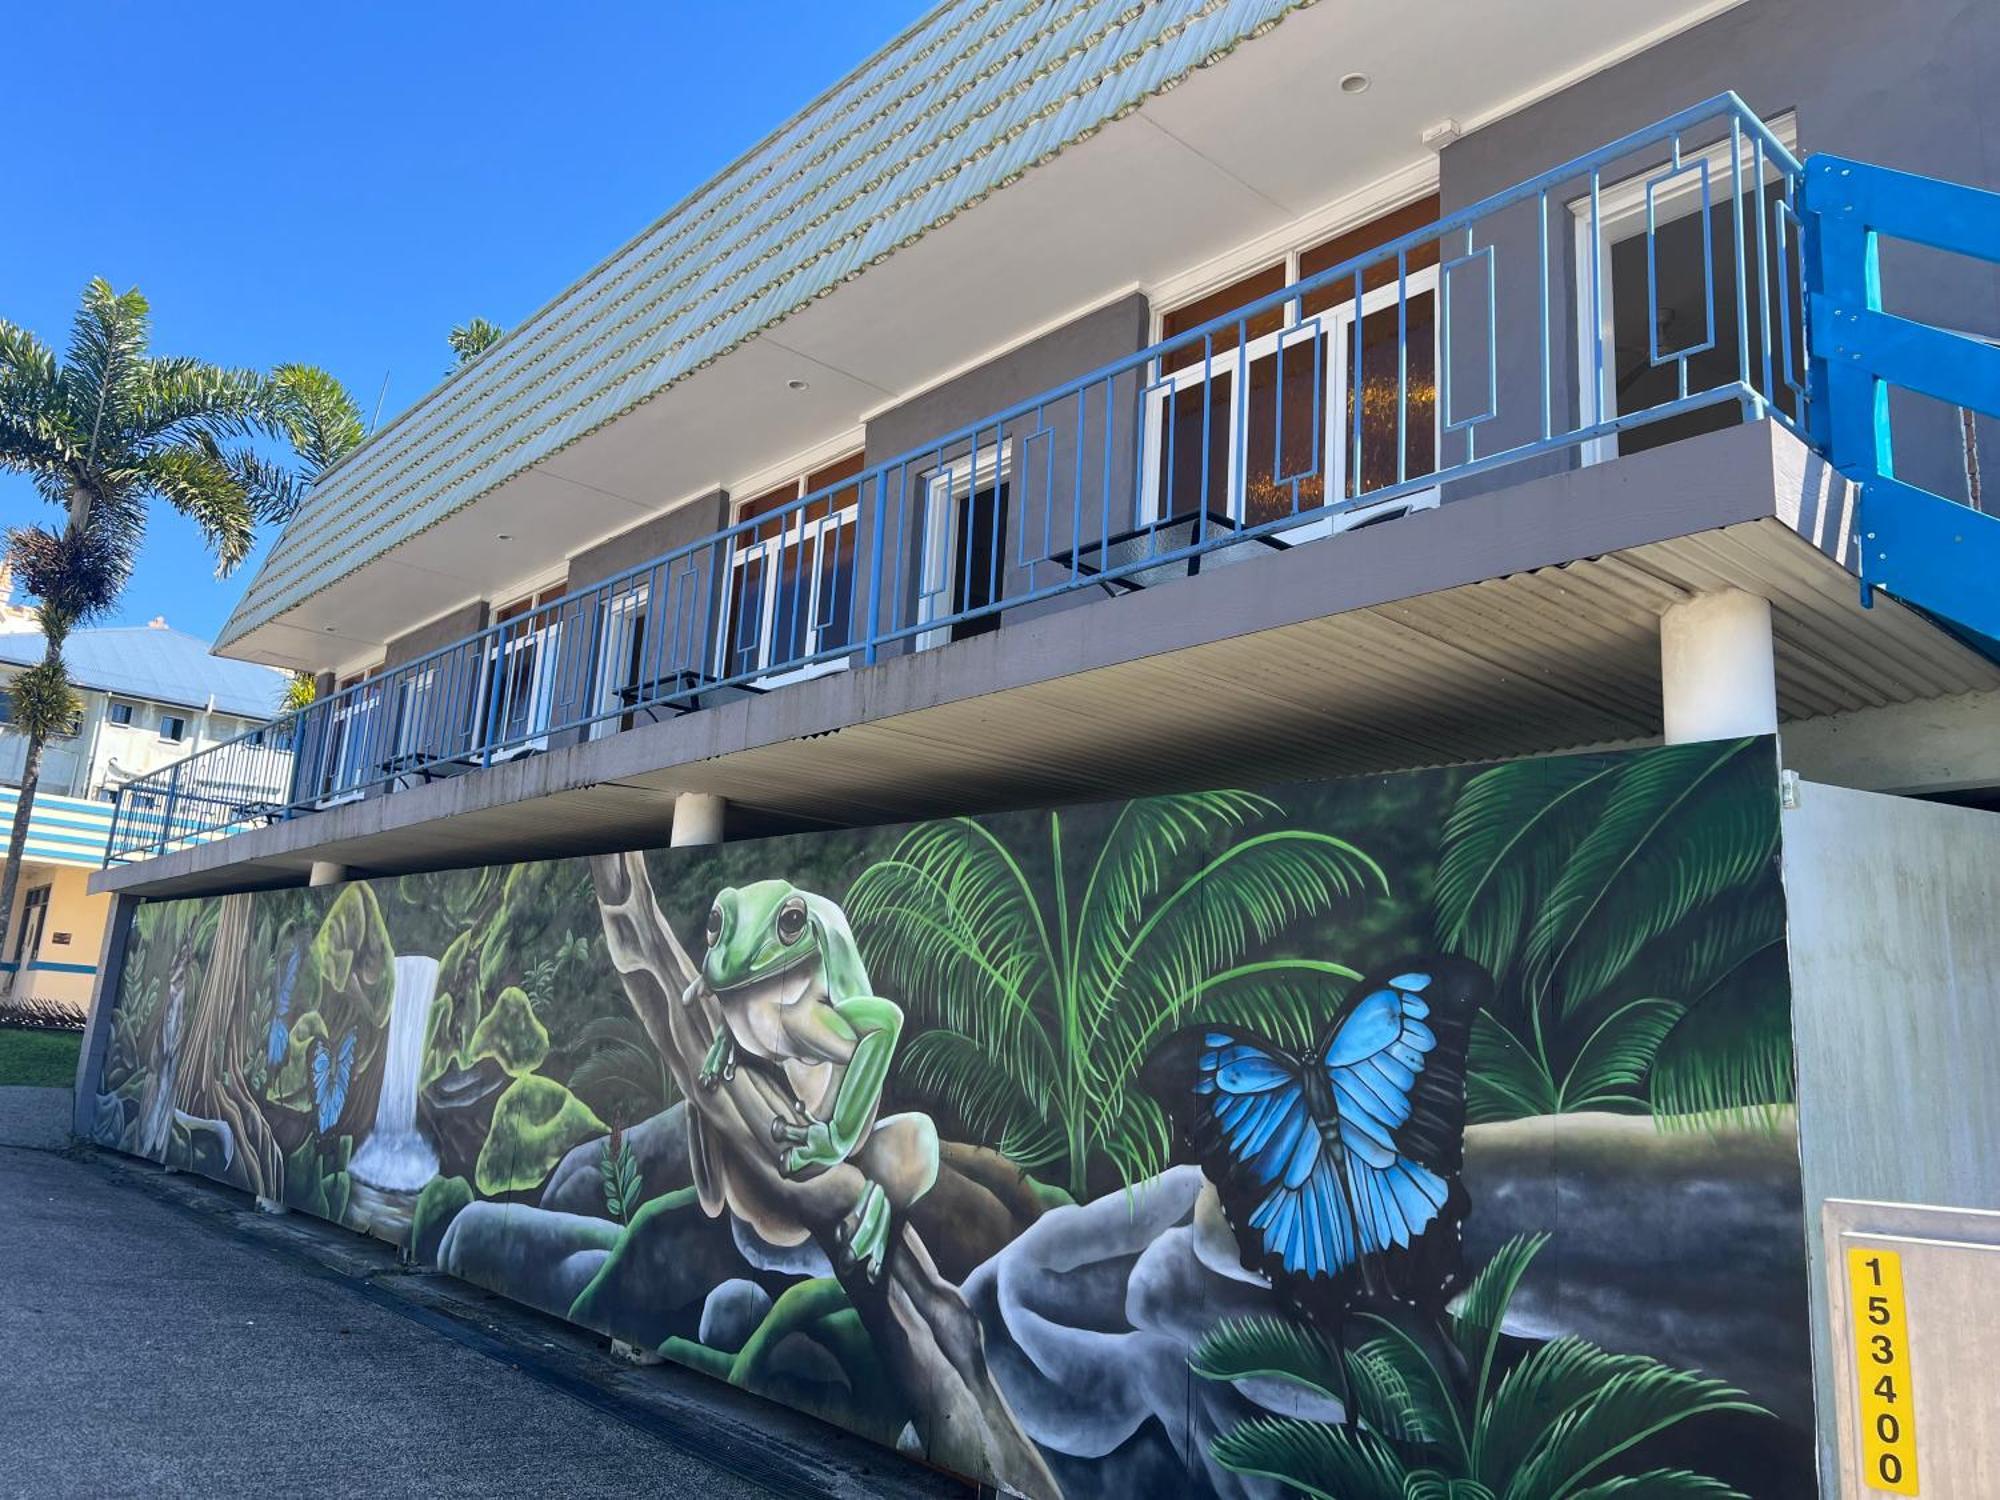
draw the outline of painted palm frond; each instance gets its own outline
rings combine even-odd
[[[1254,826],[1279,810],[1268,798],[1226,791],[1153,798],[1123,806],[1085,861],[1066,848],[1063,814],[988,824],[964,818],[921,826],[857,878],[845,898],[876,986],[905,1005],[915,1023],[898,1061],[900,1084],[945,1106],[1024,1165],[1063,1165],[1071,1192],[1085,1197],[1092,1159],[1109,1164],[1128,1182],[1158,1171],[1171,1145],[1167,1119],[1133,1084],[1149,1047],[1166,1030],[1198,1015],[1252,1026],[1303,1047],[1356,974],[1344,965],[1314,958],[1257,956],[1295,923],[1387,887],[1381,869],[1358,848],[1324,833]]]
[[[1020,1166],[1034,1171],[1060,1159],[1065,1149],[1061,1124],[1046,1113],[1046,1079],[1018,1079],[1013,1070],[995,1066],[988,1052],[963,1032],[932,1028],[908,1041],[901,1057],[901,1080],[906,1086],[943,1104],[975,1139],[992,1142],[1001,1153]]]
[[[1605,784],[1617,770],[1578,757],[1547,757],[1505,764],[1475,776],[1465,784],[1446,823],[1435,896],[1440,944],[1501,976],[1513,965],[1535,904],[1554,883],[1567,856],[1588,829]]]
[[[1340,1352],[1312,1326],[1295,1320],[1263,1315],[1229,1320],[1216,1325],[1198,1342],[1190,1357],[1190,1368],[1205,1379],[1228,1381],[1252,1378],[1279,1378],[1312,1389],[1332,1399],[1343,1399],[1345,1385]]]
[[[1661,1040],[1649,1077],[1654,1115],[1669,1124],[1704,1126],[1721,1120],[1750,1121],[1772,1118],[1772,1109],[1796,1098],[1786,955],[1781,933],[1746,954],[1699,995]]]
[[[1775,787],[1768,779],[1730,776],[1733,764],[1767,752],[1757,740],[1717,747],[1707,743],[1663,748],[1627,761],[1593,826],[1570,855],[1535,914],[1522,957],[1529,986],[1558,994],[1562,1012],[1570,1016],[1598,996],[1649,941],[1674,927],[1696,909],[1749,884],[1769,866],[1777,841]]]
[[[1131,1053],[1163,1013],[1170,1016],[1205,977],[1223,971],[1303,917],[1369,894],[1387,895],[1387,879],[1375,862],[1342,838],[1305,830],[1279,830],[1250,836],[1215,855],[1166,892],[1128,933],[1095,924],[1079,933],[1083,971],[1090,981],[1085,1002],[1100,1008],[1103,1031],[1124,1051]]]
[[[1242,1424],[1212,1440],[1211,1451],[1219,1463],[1238,1473],[1272,1479],[1319,1500],[1406,1500],[1407,1469],[1388,1442],[1365,1430],[1285,1417],[1261,1417]]]
[[[1463,1368],[1452,1373],[1411,1330],[1369,1313],[1356,1320],[1370,1335],[1346,1356],[1344,1371],[1354,1419],[1344,1425],[1276,1417],[1257,1418],[1215,1438],[1210,1451],[1228,1469],[1271,1477],[1306,1495],[1340,1497],[1396,1496],[1401,1500],[1654,1500],[1743,1500],[1728,1484],[1690,1471],[1658,1468],[1620,1473],[1651,1439],[1690,1421],[1722,1413],[1769,1415],[1732,1386],[1642,1355],[1610,1353],[1576,1337],[1559,1338],[1503,1363],[1502,1328],[1514,1295],[1548,1235],[1508,1241],[1475,1277],[1444,1330]],[[1198,1346],[1190,1366],[1204,1378],[1231,1380],[1267,1375],[1331,1395],[1340,1375],[1333,1346],[1322,1335],[1266,1317],[1221,1324]]]
[[[1497,767],[1468,781],[1448,822],[1436,890],[1440,943],[1493,966],[1499,983],[1493,1010],[1475,1027],[1468,1084],[1468,1118],[1480,1123],[1551,1112],[1655,1110],[1664,1097],[1651,1083],[1659,1055],[1678,1032],[1684,1081],[1702,1098],[1730,1097],[1743,1106],[1769,1102],[1783,1016],[1761,1004],[1733,1035],[1716,1023],[1688,1024],[1697,1002],[1750,953],[1782,940],[1782,900],[1773,876],[1778,832],[1775,780],[1761,740],[1673,746],[1613,760],[1522,761]],[[1707,1055],[1709,1045],[1747,1046],[1747,1056]],[[1731,1083],[1756,1084],[1729,1097]]]

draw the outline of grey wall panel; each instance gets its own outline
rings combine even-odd
[[[485,601],[473,601],[434,619],[406,634],[390,641],[385,648],[384,665],[389,668],[415,660],[483,629],[488,620],[489,606]]]
[[[1823,1473],[1833,1494],[1833,1389],[1818,1205],[1833,1197],[1992,1210],[2000,1204],[2000,920],[2000,815],[1805,782],[1782,824],[1805,1197],[1815,1264],[1812,1282]]]
[[[1137,493],[1139,374],[1131,371],[1006,424],[977,434],[982,450],[1004,441],[1008,454],[1008,511],[998,579],[1010,597],[1053,583],[1065,570],[1047,559],[1081,541],[1131,528]],[[872,465],[927,444],[1145,347],[1150,330],[1149,303],[1136,292],[1093,311],[871,419],[866,426],[866,460]],[[884,622],[912,623],[922,534],[922,475],[970,450],[971,438],[922,457],[886,476]],[[865,514],[858,555],[868,558],[873,540]]]

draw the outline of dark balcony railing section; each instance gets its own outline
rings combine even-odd
[[[1768,414],[1797,429],[1804,417],[1806,356],[1799,273],[1801,164],[1735,95],[1721,96],[959,430],[374,677],[127,786],[120,798],[108,860],[129,860],[712,705],[835,667],[938,646],[1086,592],[1123,593],[1323,538],[1332,564],[1339,532],[1434,504],[1509,466],[1565,464],[1706,425]]]

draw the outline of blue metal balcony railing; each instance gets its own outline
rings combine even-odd
[[[106,862],[139,859],[363,796],[473,769],[780,686],[800,675],[944,644],[1093,589],[1119,594],[1426,506],[1505,467],[1599,456],[1621,439],[1768,414],[1797,429],[1805,412],[1805,349],[1798,253],[1800,163],[1735,95],[1723,95],[1076,379],[592,586],[546,603],[130,784],[121,795]],[[1613,307],[1613,256],[1624,266]]]

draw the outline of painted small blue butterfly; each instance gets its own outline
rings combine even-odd
[[[267,1034],[267,1065],[274,1069],[280,1065],[289,1047],[289,1015],[304,945],[302,937],[294,944],[279,978],[275,1000],[275,1010]]]
[[[323,1039],[314,1039],[310,1056],[310,1075],[319,1131],[323,1134],[330,1131],[345,1111],[348,1090],[352,1079],[357,1041],[355,1032],[350,1030],[339,1043],[337,1052],[330,1050]]]

